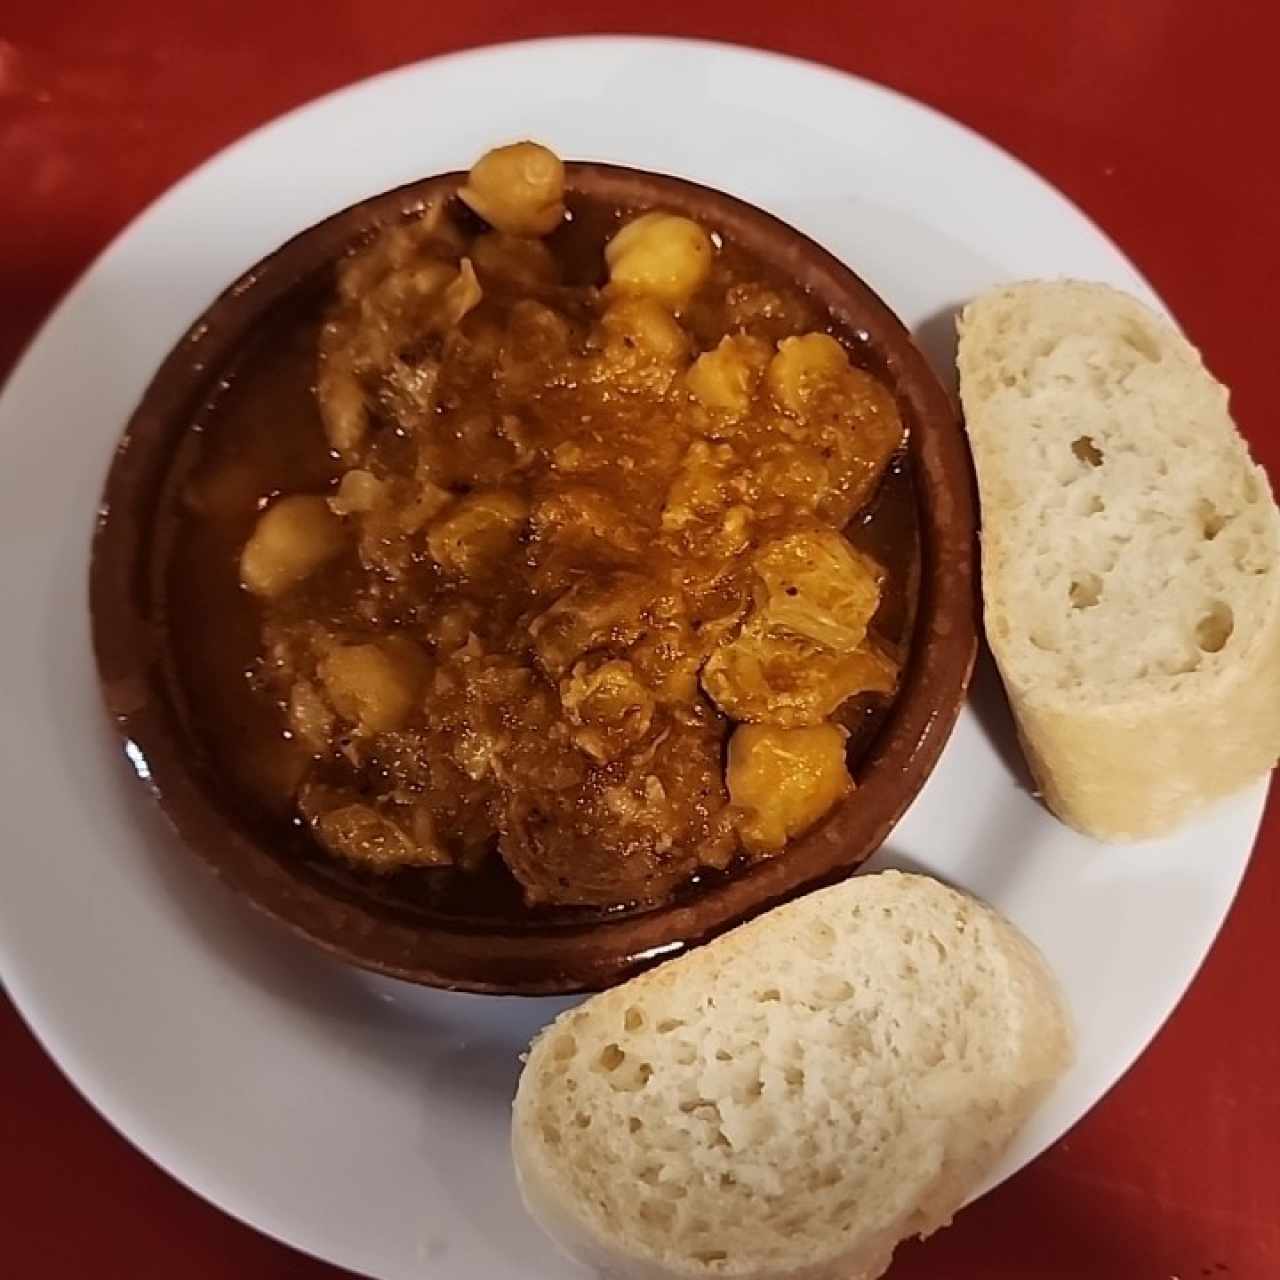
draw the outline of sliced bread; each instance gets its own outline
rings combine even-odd
[[[1201,806],[1267,773],[1280,755],[1280,520],[1266,475],[1252,460],[1229,415],[1227,390],[1206,371],[1196,350],[1166,322],[1128,295],[1100,285],[1061,281],[1023,283],[991,292],[966,307],[959,324],[959,386],[977,474],[982,516],[982,575],[987,637],[1005,684],[1029,763],[1049,808],[1077,830],[1105,839],[1130,839],[1168,832]]]
[[[1054,983],[1035,949],[992,909],[925,876],[888,872],[861,876],[802,898],[563,1014],[533,1043],[514,1103],[512,1146],[518,1180],[529,1211],[568,1253],[612,1278],[744,1277],[759,1280],[869,1280],[884,1273],[899,1240],[946,1225],[1068,1062],[1070,1033]]]

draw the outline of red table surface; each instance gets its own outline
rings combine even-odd
[[[141,208],[197,163],[250,128],[316,95],[397,64],[479,43],[554,34],[635,30],[723,38],[824,61],[907,92],[981,131],[1039,170],[1090,213],[1132,256],[1233,391],[1236,414],[1258,457],[1280,475],[1280,435],[1274,411],[1277,330],[1272,318],[1280,272],[1280,168],[1275,159],[1280,10],[1263,0],[1205,5],[1183,0],[889,0],[878,4],[692,0],[650,0],[641,8],[599,0],[475,0],[445,7],[405,0],[313,0],[309,3],[9,0],[0,15],[0,375],[6,372],[68,284]],[[1280,1004],[1274,990],[1280,905],[1280,804],[1272,803],[1245,886],[1215,949],[1176,1015],[1124,1081],[1067,1137],[930,1242],[902,1247],[892,1274],[899,1280],[1280,1278]],[[211,1208],[151,1166],[84,1104],[33,1041],[10,1006],[0,1001],[0,1273],[17,1277],[166,1277],[315,1280],[347,1274],[288,1250]]]

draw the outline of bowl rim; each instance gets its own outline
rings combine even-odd
[[[192,754],[173,700],[154,614],[151,531],[161,489],[179,441],[241,340],[275,305],[376,230],[421,211],[430,199],[454,193],[467,175],[455,171],[421,179],[357,202],[300,232],[242,274],[207,307],[162,361],[123,431],[105,481],[93,538],[88,585],[92,636],[104,702],[131,762],[189,851],[242,898],[298,935],[345,962],[386,975],[441,988],[500,994],[549,994],[601,989],[714,936],[775,905],[849,875],[877,849],[914,799],[940,756],[962,706],[977,650],[976,499],[972,468],[957,407],[896,315],[860,277],[814,241],[766,211],[686,179],[614,165],[571,161],[566,163],[566,189],[630,206],[662,207],[697,216],[814,294],[845,333],[861,341],[906,418],[920,541],[920,581],[910,652],[899,691],[859,766],[858,790],[780,855],[750,865],[692,898],[613,919],[512,930],[412,923],[376,903],[340,896],[298,873],[224,813]]]

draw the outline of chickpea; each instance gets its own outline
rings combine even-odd
[[[769,387],[777,403],[783,408],[796,413],[803,413],[816,393],[822,388],[838,381],[850,368],[848,357],[843,347],[831,336],[816,332],[783,340],[769,365],[766,376]]]
[[[340,716],[356,725],[364,733],[384,732],[400,727],[409,716],[422,691],[426,673],[425,658],[410,641],[394,637],[386,642],[339,646],[328,652],[318,665],[318,673],[329,701]]]
[[[726,336],[714,350],[702,353],[694,363],[687,376],[688,388],[705,407],[735,414],[744,413],[749,407],[757,385],[769,359],[769,352],[765,342],[747,335]]]
[[[602,318],[602,325],[608,338],[626,348],[664,363],[678,363],[687,356],[690,344],[688,336],[665,306],[654,298],[638,296],[618,299],[607,309]]]
[[[373,473],[362,469],[353,469],[343,474],[337,490],[327,501],[331,511],[340,516],[368,513],[377,507],[384,497],[385,486]]]
[[[610,272],[610,283],[619,293],[650,295],[675,307],[683,305],[709,277],[714,250],[709,237],[702,227],[691,219],[667,213],[651,212],[634,219],[621,228],[605,248],[605,256]]]
[[[601,318],[599,334],[591,342],[600,349],[591,376],[602,383],[611,384],[622,390],[643,392],[663,396],[689,361],[690,340],[666,306],[655,299],[642,296],[616,298]]]
[[[328,442],[331,448],[345,454],[354,451],[364,439],[369,426],[369,413],[364,390],[348,358],[329,355],[321,359],[318,375],[317,398]]]
[[[768,853],[779,851],[787,841],[809,829],[854,787],[845,763],[845,733],[837,727],[828,723],[805,728],[781,728],[765,725],[740,725],[734,732],[728,748],[726,779],[732,804],[741,810],[736,822],[743,843],[749,852]]]
[[[341,520],[330,509],[324,496],[297,495],[278,499],[262,513],[240,557],[240,578],[243,586],[257,596],[271,598],[281,595],[298,584],[321,566],[338,555],[348,543]]]
[[[471,169],[466,183],[458,193],[460,199],[497,231],[518,236],[534,237],[550,234],[563,220],[564,167],[559,158],[547,148],[526,141],[490,150],[481,157]]]

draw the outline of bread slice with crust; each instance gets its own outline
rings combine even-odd
[[[888,872],[860,876],[787,905],[563,1014],[537,1038],[527,1059],[514,1104],[512,1148],[520,1188],[530,1213],[567,1252],[609,1277],[648,1279],[734,1277],[744,1280],[871,1280],[886,1270],[898,1241],[945,1225],[985,1175],[1070,1058],[1069,1026],[1054,983],[1033,945],[990,908],[925,876]]]
[[[1129,839],[1166,833],[1207,802],[1231,793],[1270,770],[1280,754],[1280,519],[1266,475],[1252,460],[1229,415],[1227,390],[1205,370],[1198,352],[1165,321],[1129,296],[1102,285],[1059,281],[1022,283],[993,291],[968,305],[959,322],[958,366],[966,426],[976,467],[982,515],[982,574],[987,636],[1004,682],[1031,769],[1049,807],[1070,826],[1101,839]]]

